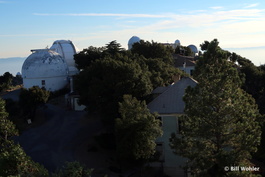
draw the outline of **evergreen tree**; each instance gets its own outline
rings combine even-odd
[[[172,53],[173,55],[174,51],[172,47],[167,47],[159,43],[152,41],[153,42],[145,41],[141,40],[139,43],[135,43],[132,48],[131,51],[133,54],[138,54],[143,56],[148,59],[151,58],[158,58],[162,60],[164,62],[170,65],[174,65],[172,64],[174,63]]]
[[[155,153],[155,149],[156,145],[155,141],[158,137],[162,135],[162,131],[160,125],[160,120],[156,119],[157,115],[151,114],[147,108],[145,101],[141,102],[134,98],[130,95],[124,95],[124,101],[121,103],[119,103],[119,111],[121,115],[121,118],[116,119],[116,125],[115,129],[116,129],[117,152],[120,158],[127,161],[127,160],[131,161],[141,159],[149,159]]]
[[[50,93],[50,92],[44,89],[42,89],[37,86],[34,86],[28,89],[22,88],[19,97],[19,103],[21,107],[23,110],[24,114],[29,116],[29,118],[33,119],[37,108],[41,105],[46,103],[48,100]]]
[[[112,117],[112,121],[118,114],[118,102],[121,102],[124,94],[130,94],[140,99],[151,93],[152,88],[152,84],[149,77],[150,73],[147,69],[140,66],[136,61],[131,59],[126,56],[121,55],[112,58],[108,57],[101,60],[94,62],[77,76],[75,81],[77,89],[80,95],[80,103],[86,105],[89,110],[99,110],[108,116],[108,118]]]
[[[253,98],[240,88],[242,86],[242,82],[235,67],[228,60],[227,52],[223,51],[218,45],[218,40],[214,40],[207,45],[207,50],[197,64],[196,69],[198,84],[196,87],[187,89],[184,98],[186,104],[185,109],[185,115],[181,117],[182,127],[180,136],[172,136],[171,141],[171,145],[175,153],[188,159],[186,168],[190,168],[191,172],[197,176],[249,176],[250,174],[238,172],[227,171],[223,170],[225,166],[246,166],[250,165],[251,154],[257,151],[257,147],[260,142],[261,129],[258,121],[260,114]]]
[[[4,100],[0,99],[0,176],[22,176],[20,177],[29,176],[44,176],[42,177],[48,176],[48,171],[39,164],[32,161],[26,154],[23,150],[20,145],[14,143],[11,139],[11,137],[18,135],[18,131],[16,130],[14,125],[11,121],[7,119],[8,114],[6,113],[4,108],[5,106]]]
[[[76,161],[72,162],[65,162],[65,165],[54,174],[53,173],[52,177],[91,177],[91,172],[92,174],[93,169],[88,169],[84,166],[83,165]]]

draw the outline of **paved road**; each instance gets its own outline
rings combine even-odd
[[[80,121],[86,112],[67,111],[59,107],[54,106],[50,104],[47,104],[47,108],[44,112],[45,116],[47,120],[44,124],[38,127],[30,129],[22,133],[17,139],[17,140],[24,149],[27,154],[32,157],[33,160],[43,165],[50,171],[55,171],[59,167],[66,161],[72,161],[76,160],[74,154],[77,148],[86,141],[90,138],[92,138],[94,134],[102,129],[102,125],[99,120],[95,120],[91,121],[88,125],[82,125]]]
[[[3,94],[5,95],[0,96],[4,99],[13,99],[15,101],[19,101],[19,95],[21,91],[22,90],[18,89],[13,91]]]

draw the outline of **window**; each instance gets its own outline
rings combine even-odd
[[[161,116],[157,117],[158,120],[160,120],[160,125],[162,128],[163,124],[163,120]]]
[[[190,76],[194,76],[193,75],[194,70],[190,70]]]
[[[43,87],[44,85],[45,87],[45,80],[43,80],[41,82]]]

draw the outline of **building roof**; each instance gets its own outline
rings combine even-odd
[[[197,83],[198,82],[193,79],[188,77],[184,77],[179,81],[172,85],[160,95],[157,97],[147,105],[147,106],[151,113],[152,112],[156,112],[160,114],[183,114],[184,112],[185,102],[184,104],[183,97],[185,93],[185,90],[188,86],[195,87]]]
[[[190,67],[194,67],[196,63],[195,64],[194,57],[184,56],[176,54],[173,54],[174,62],[175,67],[183,67],[183,64],[186,63],[185,67],[186,66],[187,67],[192,66]]]
[[[67,76],[68,74],[68,67],[66,63],[62,57],[57,53],[54,51],[47,49],[40,49],[38,50],[30,50],[33,52],[24,62],[22,68],[22,77],[25,78],[47,78],[52,77]]]
[[[152,94],[160,94],[167,90],[167,89],[171,87],[169,86],[165,87],[159,87],[155,88],[152,92]]]

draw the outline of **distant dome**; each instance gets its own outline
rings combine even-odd
[[[61,55],[65,60],[68,66],[72,66],[75,67],[74,55],[77,53],[77,49],[72,42],[73,41],[67,40],[56,40],[50,48],[52,50],[53,50]]]
[[[139,37],[135,36],[134,36],[130,38],[128,42],[128,49],[130,50],[132,47],[134,43],[140,42],[141,39]]]
[[[198,53],[198,50],[196,46],[194,45],[190,45],[188,46],[194,54]]]
[[[174,44],[177,46],[180,46],[181,45],[179,40],[176,40]]]
[[[59,54],[54,51],[47,49],[41,49],[39,50],[32,50],[33,53],[27,58],[23,64],[22,69],[22,73],[23,83],[25,88],[29,88],[33,86],[45,87],[48,90],[53,91],[58,90],[62,88],[67,84],[68,68],[68,67],[64,59]]]

